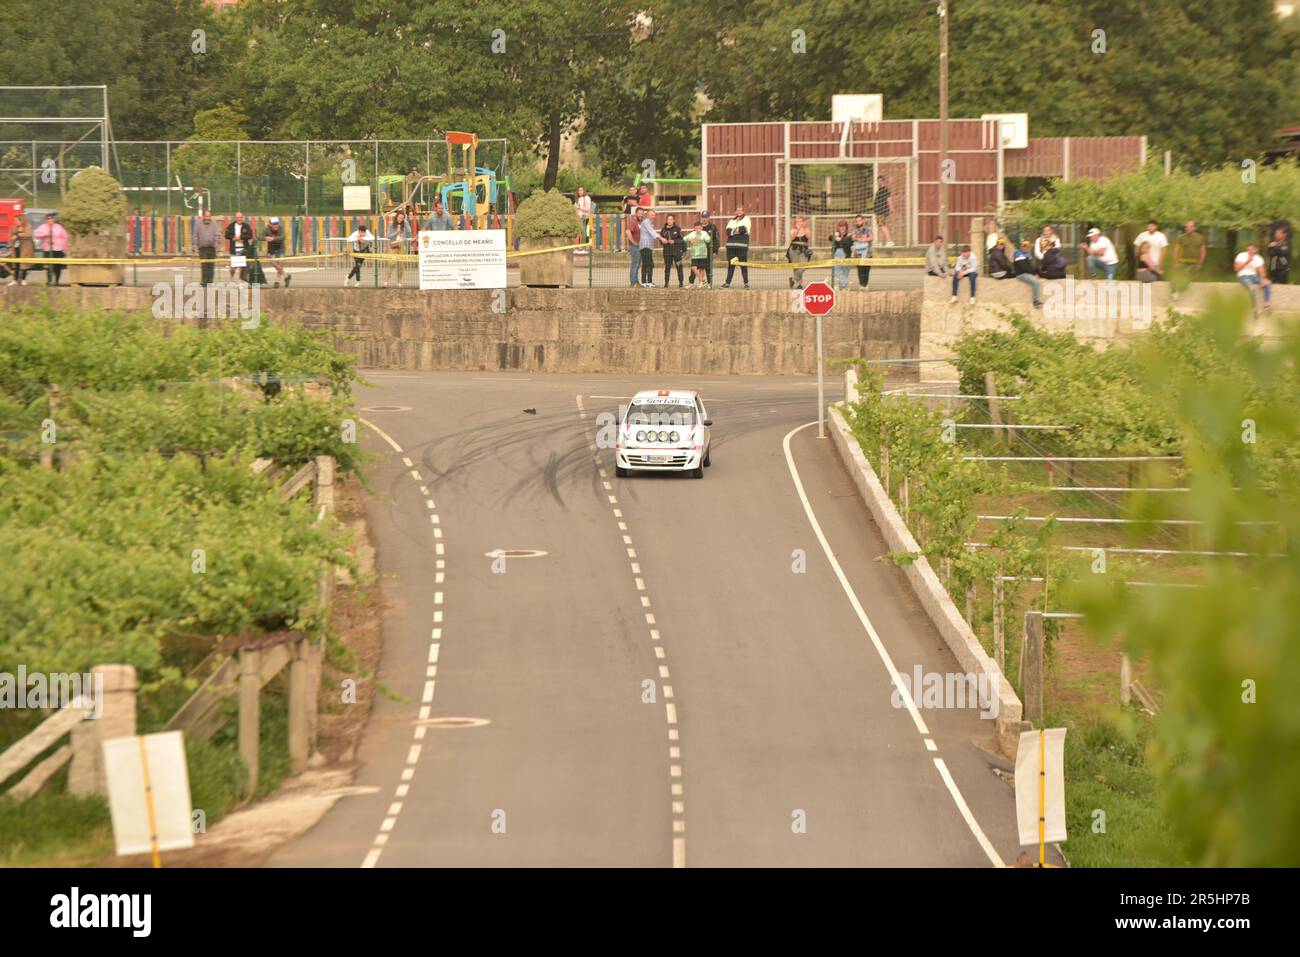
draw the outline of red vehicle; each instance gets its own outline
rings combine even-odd
[[[25,213],[25,202],[21,199],[0,199],[0,244],[8,245],[15,221]]]

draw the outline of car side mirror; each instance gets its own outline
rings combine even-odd
[[[711,427],[713,423],[711,419],[704,419],[703,425],[707,427]]]

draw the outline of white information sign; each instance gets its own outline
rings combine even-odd
[[[343,190],[343,210],[351,212],[369,212],[371,208],[371,191],[368,185],[344,185]]]
[[[135,737],[112,738],[103,742],[103,756],[109,794],[110,813],[118,856],[150,852],[155,837],[158,851],[192,847],[194,842],[191,824],[192,808],[182,731],[174,731]]]
[[[507,286],[506,261],[506,230],[433,230],[418,233],[419,288],[423,290],[442,289],[501,289]]]
[[[1020,737],[1015,764],[1015,786],[1018,830],[1021,845],[1039,844],[1039,815],[1044,819],[1043,842],[1057,842],[1067,840],[1063,767],[1066,729],[1060,728],[1040,731],[1023,732]]]

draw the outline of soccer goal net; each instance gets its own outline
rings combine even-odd
[[[826,248],[839,222],[846,221],[851,228],[858,214],[864,216],[877,243],[891,241],[900,245],[909,241],[910,201],[909,167],[904,163],[863,161],[822,163],[815,162],[783,161],[778,162],[778,210],[777,239],[779,245],[787,245],[795,218],[802,217],[809,228],[815,247]]]

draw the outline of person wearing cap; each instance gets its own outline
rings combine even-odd
[[[1113,242],[1102,234],[1100,228],[1092,227],[1087,234],[1087,241],[1080,246],[1087,253],[1087,265],[1089,274],[1100,273],[1108,280],[1114,279],[1118,263],[1118,256]]]
[[[1035,274],[1035,270],[1031,244],[1029,240],[1024,240],[1013,254],[1012,267],[1012,278],[1027,284],[1031,288],[1032,302],[1035,307],[1041,307],[1041,282]]]
[[[280,288],[281,282],[287,289],[291,280],[291,274],[287,274],[283,265],[285,232],[279,217],[271,216],[261,238],[265,244],[267,257],[272,259],[277,276],[275,286]]]

